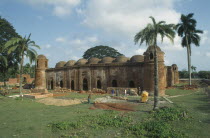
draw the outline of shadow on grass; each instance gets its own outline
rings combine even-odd
[[[196,109],[203,112],[204,113],[210,113],[210,97],[209,97],[203,93],[202,96],[200,96],[197,98],[194,99],[197,100],[201,101],[201,104],[200,105],[196,107]]]

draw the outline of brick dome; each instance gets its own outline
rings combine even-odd
[[[37,59],[45,59],[47,58],[43,55],[39,55],[38,54]]]
[[[63,66],[67,63],[65,61],[61,61],[56,64],[55,68],[58,68],[65,67]]]
[[[142,55],[135,55],[131,57],[130,61],[133,62],[143,62],[144,60],[144,56]]]
[[[68,67],[70,66],[72,66],[77,62],[74,60],[70,60],[64,65]]]
[[[115,58],[109,57],[104,57],[101,62],[104,63],[112,63],[113,62]]]
[[[76,63],[76,65],[83,65],[87,63],[88,61],[85,59],[79,59]]]
[[[149,46],[146,51],[146,52],[153,51],[154,51],[155,47],[156,46]],[[159,46],[157,46],[157,52],[161,52],[161,50]]]
[[[124,56],[118,56],[115,60],[115,62],[124,63],[128,61],[130,59]]]
[[[94,58],[90,58],[88,61],[88,64],[99,64],[97,63],[101,60],[98,58],[92,57]]]

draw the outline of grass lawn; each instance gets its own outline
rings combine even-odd
[[[151,104],[139,104],[136,109],[136,112],[127,112],[103,110],[99,109],[92,110],[88,109],[93,105],[84,103],[76,105],[66,106],[60,106],[45,105],[41,103],[37,103],[36,100],[28,99],[14,99],[0,96],[0,110],[1,114],[0,119],[0,137],[19,137],[23,138],[34,137],[46,138],[51,137],[121,137],[193,137],[210,137],[210,100],[204,93],[200,92],[178,97],[171,98],[169,99],[175,103],[173,104],[166,103],[161,105],[171,107],[166,109],[164,108],[157,112],[151,112],[153,105]],[[167,90],[167,95],[179,95],[185,93],[191,93],[194,91],[183,91],[179,89],[174,89],[172,90]],[[62,98],[87,98],[87,94],[70,93]],[[92,100],[99,97],[106,96],[104,95],[93,95]],[[134,101],[139,99],[139,97],[127,97]]]

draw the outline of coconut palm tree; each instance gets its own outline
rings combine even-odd
[[[172,24],[166,24],[166,22],[165,21],[161,21],[157,23],[156,22],[153,16],[149,17],[151,18],[153,23],[151,24],[152,23],[147,24],[147,26],[142,30],[136,34],[134,40],[135,44],[140,43],[140,45],[145,42],[147,46],[155,46],[154,53],[154,110],[158,109],[159,98],[158,81],[158,59],[156,51],[157,51],[157,38],[159,34],[161,37],[161,41],[163,41],[163,38],[166,37],[170,39],[173,42],[175,35],[175,33],[173,29],[174,25]]]
[[[8,47],[8,53],[14,52],[18,54],[18,58],[20,59],[19,62],[20,79],[20,89],[19,89],[21,97],[23,95],[22,92],[22,80],[23,68],[24,60],[24,56],[28,57],[31,64],[34,60],[35,62],[36,56],[37,58],[37,53],[35,49],[32,48],[34,47],[40,49],[40,47],[39,46],[35,44],[35,42],[30,40],[31,33],[28,37],[20,38],[13,38],[6,43],[5,46]]]
[[[204,32],[201,30],[197,30],[196,27],[196,20],[192,18],[194,14],[192,13],[191,13],[187,15],[183,15],[182,13],[180,20],[181,18],[181,23],[179,23],[176,25],[176,29],[178,33],[179,36],[182,37],[182,42],[181,44],[182,46],[187,48],[187,55],[188,65],[189,81],[189,85],[191,85],[191,44],[195,44],[193,45],[198,46],[200,45],[200,36],[197,34],[200,34]]]

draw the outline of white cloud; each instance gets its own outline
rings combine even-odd
[[[81,2],[81,0],[26,0],[28,1],[24,0],[20,0],[18,1],[26,2],[32,5],[39,6],[52,6],[53,8],[53,9],[52,13],[57,16],[59,17],[63,17],[67,16],[71,14],[72,9],[79,5]]]
[[[60,36],[62,37],[58,37],[54,40],[57,42],[61,44],[61,45],[70,46],[73,48],[75,49],[73,50],[86,50],[92,46],[96,45],[99,41],[97,36],[91,36],[83,37],[79,37],[74,39],[66,38],[68,37],[64,37]]]
[[[71,11],[68,7],[62,6],[55,6],[54,11],[53,9],[53,14],[60,17],[64,17],[70,14],[71,12]]]
[[[64,43],[67,42],[66,38],[62,37],[57,37],[55,41],[58,42]]]
[[[85,10],[85,17],[86,17],[83,23],[91,27],[101,29],[107,32],[110,32],[118,34],[123,34],[127,36],[132,37],[148,23],[152,21],[147,17],[152,16],[158,21],[160,20],[164,20],[168,23],[176,23],[179,21],[180,15],[179,13],[174,10],[173,11],[173,6],[174,0],[160,0],[156,2],[157,1],[151,0],[130,0],[129,2],[126,0],[89,0],[87,7]]]
[[[140,48],[137,50],[133,52],[137,55],[143,55],[143,53],[147,50],[145,49],[140,49]]]
[[[181,51],[185,49],[181,46],[181,40],[182,38],[177,35],[176,35],[174,39],[174,43],[172,45],[172,43],[169,39],[165,37],[163,41],[163,44],[159,44],[161,45],[161,49],[168,51]],[[160,38],[159,39],[160,41]]]
[[[210,52],[206,52],[206,56],[209,57],[210,57]]]

